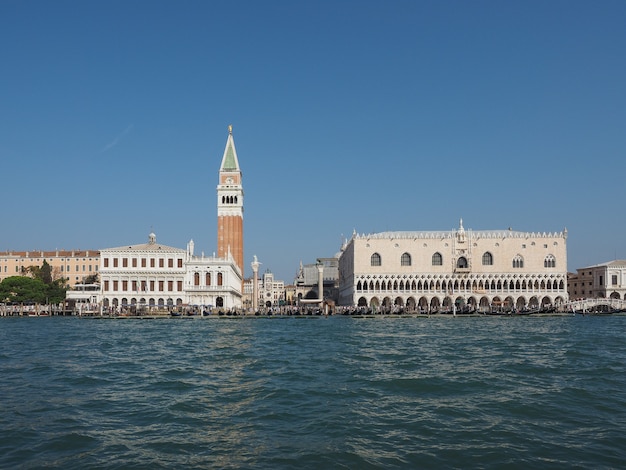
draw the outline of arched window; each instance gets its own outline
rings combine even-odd
[[[493,257],[491,253],[489,252],[485,252],[482,257],[482,265],[486,266],[490,266],[493,265]]]
[[[401,266],[411,266],[411,256],[410,254],[405,252],[405,253],[402,254],[401,259]]]
[[[217,278],[217,284],[218,286],[222,286],[223,284],[223,275],[222,273],[218,273]]]
[[[518,254],[513,258],[512,265],[513,268],[523,268],[524,266],[524,262],[522,257]]]
[[[435,266],[442,266],[443,263],[442,256],[441,254],[437,252],[432,255],[432,265]]]
[[[457,268],[464,269],[468,267],[468,263],[466,258],[464,257],[459,257],[457,261]]]
[[[206,285],[209,286],[211,285],[211,275],[210,273],[206,273],[206,277],[205,282],[206,280]]]
[[[548,254],[544,260],[544,267],[547,268],[552,268],[556,267],[556,261],[555,257],[551,254]]]
[[[200,274],[198,273],[194,273],[194,284],[195,286],[199,286],[200,284]]]
[[[375,253],[371,255],[371,266],[381,266],[381,256],[377,253]]]

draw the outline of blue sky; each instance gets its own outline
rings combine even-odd
[[[568,270],[626,256],[625,184],[626,162],[626,2],[620,1],[268,1],[4,1],[0,2],[0,156],[2,172],[0,250],[98,249],[145,242],[151,230],[162,244],[183,248],[193,238],[197,252],[216,252],[216,184],[228,126],[232,123],[245,188],[245,257],[251,262],[254,254],[278,278],[291,283],[301,260],[306,264],[338,252],[344,235],[392,230],[451,230],[463,218],[465,229],[484,230],[508,228],[525,231],[568,231]]]

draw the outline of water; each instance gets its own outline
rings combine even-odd
[[[353,319],[344,317],[218,319],[94,320],[75,318],[0,318],[0,468],[259,468],[263,469],[472,468],[625,468],[626,460],[626,316],[537,318],[471,317]]]

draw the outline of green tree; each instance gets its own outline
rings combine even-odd
[[[52,268],[48,263],[46,260],[44,260],[40,270],[40,279],[47,285],[51,285],[53,281],[52,278]]]
[[[39,279],[34,279],[29,277],[13,276],[5,279],[0,283],[0,299],[3,301],[23,303],[33,302],[34,303],[45,303],[47,296],[47,286]]]
[[[52,282],[51,284],[47,286],[46,293],[49,304],[57,304],[63,301],[66,297],[67,286],[66,281],[68,280],[64,278],[60,278]]]
[[[4,279],[0,284],[0,302],[6,302],[52,304],[57,304],[61,302],[65,299],[67,290],[66,279],[62,278],[54,281],[49,285],[45,284],[42,280],[29,277],[19,276],[14,276]]]
[[[93,274],[84,278],[83,281],[84,284],[93,284],[98,283],[98,274]]]
[[[30,266],[25,269],[25,273],[30,274],[33,278],[41,280],[44,284],[48,285],[52,284],[52,268],[45,259],[41,267],[37,266]]]

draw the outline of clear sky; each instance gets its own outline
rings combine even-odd
[[[228,124],[232,124],[245,190],[245,257],[250,262],[255,254],[263,266],[288,283],[292,282],[301,260],[306,264],[338,252],[344,235],[392,230],[452,230],[463,217],[465,229],[555,232],[568,228],[568,270],[626,257],[626,1],[513,1],[323,0],[307,1],[1,0],[0,5],[0,85],[1,250],[99,249],[146,242],[152,230],[161,244],[183,248],[193,238],[197,252],[216,252],[216,185]]]

